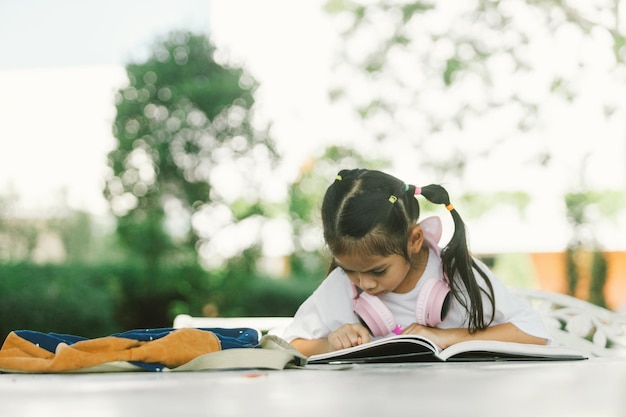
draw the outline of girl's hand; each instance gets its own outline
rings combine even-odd
[[[336,330],[330,333],[328,337],[328,341],[332,351],[335,350],[347,348],[370,342],[370,334],[366,327],[359,323],[352,323],[350,324],[345,324]]]
[[[414,323],[405,328],[402,334],[412,334],[422,336],[433,342],[443,349],[461,340],[455,340],[453,329],[441,329],[422,325]]]

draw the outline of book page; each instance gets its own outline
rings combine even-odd
[[[443,360],[452,361],[490,361],[507,360],[511,361],[516,360],[568,360],[587,359],[587,356],[578,351],[565,347],[495,341],[472,340],[455,344],[443,350],[440,355]]]

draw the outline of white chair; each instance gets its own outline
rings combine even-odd
[[[512,290],[516,294],[527,301],[540,313],[545,324],[551,333],[555,344],[572,347],[586,352],[592,357],[605,357],[626,356],[626,315],[617,313],[571,296],[542,290],[517,288]]]

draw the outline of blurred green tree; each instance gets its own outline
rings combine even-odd
[[[173,32],[154,45],[151,56],[144,62],[127,64],[128,85],[119,89],[116,99],[116,115],[112,129],[118,145],[108,156],[110,172],[103,192],[117,218],[117,233],[129,252],[144,265],[157,265],[161,261],[195,261],[198,248],[213,237],[202,233],[202,218],[211,217],[217,209],[228,212],[226,222],[235,222],[263,212],[258,185],[264,178],[259,173],[270,168],[277,158],[267,129],[261,130],[254,125],[252,115],[253,93],[258,84],[243,69],[225,66],[216,60],[214,48],[206,36],[185,32]]]
[[[604,249],[599,241],[594,227],[602,218],[615,219],[626,204],[626,193],[609,190],[589,191],[572,192],[565,195],[565,201],[567,212],[567,219],[571,226],[573,234],[566,250],[567,270],[567,289],[569,294],[574,295],[578,293],[588,294],[589,301],[601,306],[607,306],[603,291],[607,276],[607,260],[603,253]],[[587,188],[582,184],[580,188]]]
[[[0,196],[0,262],[15,262],[31,258],[37,242],[38,234],[37,228],[33,222],[26,222],[18,216],[19,211],[17,207],[19,196],[17,192],[10,183],[9,188],[6,194]]]
[[[553,161],[549,138],[533,141],[523,133],[548,123],[556,101],[568,107],[592,93],[601,98],[597,108],[609,120],[622,120],[626,107],[615,87],[600,87],[597,82],[589,85],[589,78],[600,77],[604,83],[621,86],[626,78],[623,65],[626,59],[626,33],[619,2],[590,1],[577,3],[557,1],[478,0],[473,2],[389,0],[375,2],[360,0],[328,0],[326,7],[343,35],[340,56],[335,69],[335,85],[330,96],[353,109],[362,120],[371,139],[390,142],[415,149],[415,164],[437,178],[453,176],[462,180],[470,167],[483,164],[504,146],[523,141],[528,152],[520,152],[520,162],[541,169]]]

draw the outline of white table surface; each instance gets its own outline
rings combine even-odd
[[[183,416],[295,416],[337,417],[344,416],[479,416],[483,417],[546,416],[626,417],[626,358],[566,362],[457,363],[379,365],[359,365],[347,370],[289,370],[277,371],[255,370],[219,371],[183,373],[128,373],[49,375],[0,374],[0,417],[71,416],[91,417],[132,416],[174,417]]]

